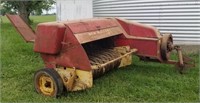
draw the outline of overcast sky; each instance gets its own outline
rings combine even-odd
[[[56,4],[53,4],[52,7],[52,9],[47,12],[50,14],[56,13]],[[47,11],[43,10],[43,14],[46,14],[46,12]]]

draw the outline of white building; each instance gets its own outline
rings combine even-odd
[[[77,19],[88,18],[92,18],[93,16],[93,11],[92,7],[93,9],[92,4],[93,4],[92,0],[57,0],[56,5],[57,3],[57,20],[70,20]]]
[[[168,32],[173,34],[174,40],[176,44],[196,44],[200,45],[200,0],[57,0],[57,20],[67,20],[87,18],[98,17],[118,17],[130,20],[132,20],[145,24],[153,25],[159,29],[161,33],[165,33]]]

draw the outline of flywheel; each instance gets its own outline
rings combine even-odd
[[[170,34],[163,34],[163,36],[161,42],[161,57],[163,61],[168,61],[170,57],[169,57],[171,52],[173,49],[173,42],[172,35]]]

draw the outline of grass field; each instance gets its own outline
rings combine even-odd
[[[186,74],[182,75],[176,72],[175,67],[171,65],[139,61],[137,57],[133,56],[133,64],[127,67],[119,69],[114,70],[107,73],[103,76],[95,80],[93,88],[84,91],[78,92],[66,92],[59,98],[52,98],[43,96],[38,94],[34,91],[33,82],[33,78],[34,72],[39,69],[43,68],[43,63],[41,59],[39,54],[33,52],[33,44],[25,43],[21,37],[7,19],[3,17],[3,22],[1,26],[1,72],[0,77],[1,83],[0,87],[1,91],[1,101],[4,102],[199,102],[199,58],[198,54],[187,54],[191,57],[196,61],[196,67],[191,70]],[[38,17],[34,17],[30,17],[34,20],[33,28],[39,22],[51,21],[55,21],[55,16],[42,16]],[[175,58],[174,54],[172,58]]]

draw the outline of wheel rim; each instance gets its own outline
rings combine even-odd
[[[43,94],[45,95],[52,96],[55,92],[55,86],[54,82],[50,76],[45,74],[44,74],[40,75],[40,77],[38,79],[38,84],[37,82],[38,86],[38,87]]]
[[[61,95],[63,91],[63,84],[64,86],[62,79],[59,74],[58,74],[56,70],[52,69],[44,68],[45,69],[41,69],[36,72],[34,76],[34,86],[36,91],[40,94],[41,94],[52,97],[57,97]]]

